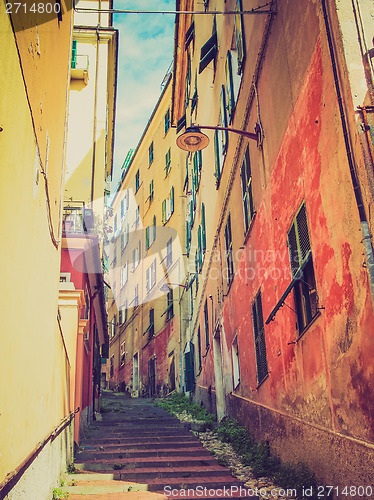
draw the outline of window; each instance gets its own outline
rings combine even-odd
[[[146,250],[148,250],[155,240],[156,238],[156,216],[153,217],[153,222],[152,226],[148,226],[146,229]]]
[[[170,238],[167,243],[166,248],[166,266],[167,268],[171,266],[173,261],[172,254],[172,238]]]
[[[207,301],[206,299],[204,306],[204,314],[205,332],[205,343],[206,349],[207,351],[210,345],[209,334],[209,324],[208,305]]]
[[[150,203],[152,203],[152,202],[154,198],[154,180],[151,180],[150,184],[149,185],[149,198],[148,198]]]
[[[125,249],[128,243],[129,239],[129,225],[130,224],[126,223],[123,228],[123,232],[121,234],[121,253]]]
[[[229,285],[229,287],[234,277],[233,256],[232,244],[231,221],[231,214],[229,213],[224,232],[225,241],[226,255],[226,266],[227,264],[226,277]]]
[[[254,334],[255,347],[256,357],[257,375],[258,385],[265,379],[268,374],[268,370],[266,352],[265,334],[264,325],[262,306],[261,292],[259,291],[252,305],[252,315]]]
[[[140,209],[138,205],[135,212],[135,227],[136,229],[139,225],[140,219]]]
[[[116,331],[116,315],[114,315],[111,322],[110,321],[111,331],[111,337],[112,339],[115,335]]]
[[[237,54],[238,66],[238,74],[241,74],[243,72],[245,57],[245,48],[243,26],[243,15],[239,13],[242,9],[242,0],[236,0],[235,9],[238,13],[235,16],[235,34]]]
[[[120,362],[121,366],[125,364],[125,342],[122,342],[120,346]]]
[[[164,119],[164,130],[165,136],[170,128],[170,108],[169,108],[166,113]]]
[[[206,43],[202,46],[200,54],[199,74],[206,68],[211,61],[215,61],[216,56],[218,49],[217,40],[216,21],[214,17],[212,35]]]
[[[114,255],[113,253],[112,267],[115,267],[116,266],[117,254],[117,249],[115,245],[113,249]]]
[[[73,40],[72,45],[72,51],[71,64],[71,68],[74,69],[76,68],[77,58],[77,40]]]
[[[164,226],[169,220],[174,211],[174,187],[172,186],[170,190],[170,194],[168,199],[163,200],[162,205],[162,222]]]
[[[152,307],[149,311],[149,324],[144,334],[148,333],[148,337],[149,339],[153,337],[155,332],[154,329],[154,310]]]
[[[136,308],[139,304],[139,288],[138,283],[135,287],[134,294],[134,308]]]
[[[227,108],[229,121],[231,122],[233,118],[236,102],[234,87],[234,82],[232,66],[232,62],[231,51],[228,51],[225,66],[226,93]]]
[[[110,360],[110,378],[113,378],[114,374],[114,355],[111,355]]]
[[[169,174],[171,167],[171,151],[170,147],[165,156],[165,177]]]
[[[201,349],[201,338],[200,325],[198,328],[197,338],[198,342],[198,370],[201,370],[202,365],[201,362],[202,358]]]
[[[136,173],[135,178],[135,191],[136,193],[139,189],[140,185],[140,174],[139,169]]]
[[[174,315],[173,304],[173,291],[171,288],[167,295],[167,315],[166,313],[167,320],[168,320],[172,319]]]
[[[118,231],[117,230],[117,215],[115,215],[114,220],[114,232]]]
[[[242,194],[243,204],[244,218],[245,234],[247,234],[253,217],[255,212],[254,211],[252,183],[251,171],[249,151],[249,147],[247,146],[243,160],[241,168],[241,174]]]
[[[132,261],[133,265],[133,271],[136,269],[140,262],[141,250],[141,242],[139,241],[137,247],[133,249],[133,257]]]
[[[309,324],[318,312],[318,298],[316,286],[308,227],[305,203],[303,203],[299,209],[292,223],[288,233],[288,241],[291,269],[293,278],[297,277],[293,287],[298,329],[300,335]]]
[[[125,286],[128,280],[128,265],[126,262],[123,267],[121,269],[120,282],[121,288]]]
[[[148,150],[148,154],[149,166],[152,164],[154,157],[154,145],[153,140],[150,145]]]
[[[125,218],[124,217],[124,211],[125,213],[124,208],[124,199],[122,199],[121,202],[121,219]]]
[[[146,269],[146,289],[148,293],[155,285],[156,283],[156,259],[154,259],[150,266]]]
[[[233,341],[232,346],[232,354],[233,376],[233,388],[236,389],[239,384],[240,380],[240,370],[239,357],[238,340],[237,336],[236,336]]]

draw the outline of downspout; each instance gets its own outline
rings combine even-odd
[[[97,116],[98,84],[99,62],[99,47],[100,41],[99,24],[96,29],[97,40],[96,43],[96,56],[95,79],[94,106],[93,123],[93,135],[92,158],[92,167],[91,190],[91,208],[93,208],[94,194],[94,184],[96,161],[96,142],[97,126],[96,122]]]
[[[363,236],[362,242],[364,245],[365,250],[367,267],[369,275],[369,281],[373,306],[374,308],[374,264],[373,247],[371,241],[371,236],[362,196],[361,190],[355,170],[355,166],[349,138],[347,122],[345,114],[337,69],[332,37],[326,4],[326,0],[322,0],[322,6],[325,25],[334,79],[335,86],[337,95],[341,122],[342,126],[346,151],[352,183],[361,224],[361,228]]]

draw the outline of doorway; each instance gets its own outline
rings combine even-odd
[[[217,417],[218,421],[222,420],[226,413],[226,408],[224,391],[223,382],[222,359],[221,346],[221,342],[220,327],[218,327],[214,335],[213,342],[214,371],[215,380],[216,398],[216,405]]]
[[[157,358],[153,357],[149,359],[148,364],[148,382],[149,388],[148,386],[149,396],[151,397],[155,397],[156,395],[156,359]]]

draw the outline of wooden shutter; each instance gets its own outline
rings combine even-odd
[[[259,292],[256,297],[252,306],[252,315],[254,331],[255,342],[256,360],[257,368],[258,384],[265,378],[268,373],[267,359],[266,352],[265,334],[263,316],[262,305],[261,292]]]
[[[227,101],[227,106],[230,123],[232,120],[235,104],[234,87],[232,69],[231,53],[232,52],[228,51],[225,66],[226,91]]]
[[[206,68],[211,61],[215,59],[217,52],[217,33],[215,30],[213,34],[209,39],[203,46],[201,49],[200,58],[199,70],[199,74]]]
[[[238,74],[242,74],[243,70],[245,58],[245,47],[243,25],[243,15],[239,13],[242,9],[242,0],[236,0],[235,9],[236,12],[235,17],[235,28],[236,44],[238,64]]]
[[[202,236],[202,249],[204,253],[206,249],[206,233],[205,214],[205,205],[206,204],[202,203],[201,212],[201,218]]]

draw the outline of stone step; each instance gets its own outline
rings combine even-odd
[[[186,458],[182,456],[174,456],[154,458],[152,457],[145,457],[135,462],[130,458],[125,459],[109,460],[98,462],[94,460],[89,460],[82,463],[76,463],[75,466],[78,470],[87,471],[95,471],[110,472],[114,470],[122,470],[119,466],[123,465],[123,469],[129,468],[160,467],[160,466],[167,467],[183,467],[187,468],[191,466],[207,466],[211,465],[216,466],[218,461],[215,458],[208,454],[207,458],[195,457],[190,457]]]
[[[151,440],[137,439],[139,440],[132,439],[127,441],[125,440],[117,440],[118,442],[95,441],[96,446],[83,444],[79,447],[79,452],[84,451],[101,451],[104,449],[103,444],[106,450],[113,450],[126,448],[127,449],[145,449],[150,448],[154,449],[171,448],[188,448],[194,445],[201,445],[201,442],[192,436],[192,439],[184,440],[177,440],[171,441],[164,438],[161,442],[157,437]]]
[[[225,471],[223,471],[223,475],[213,477],[209,475],[200,477],[176,478],[175,477],[169,478],[161,478],[149,479],[147,482],[149,491],[158,491],[167,487],[181,489],[187,489],[189,488],[194,489],[198,488],[219,489],[224,487],[229,488],[236,485],[239,489],[242,484],[238,482],[238,480],[230,475]]]
[[[120,492],[99,494],[82,494],[84,495],[73,493],[68,495],[69,500],[165,500],[168,498],[162,493],[157,493],[145,491],[137,492],[132,491],[130,492]]]
[[[159,478],[180,478],[195,477],[208,476],[212,477],[221,476],[227,471],[222,467],[217,465],[215,466],[205,466],[195,467],[191,466],[187,468],[183,467],[164,468],[160,467],[148,468],[128,469],[120,471],[120,479],[122,480],[146,482],[148,479]]]
[[[69,493],[69,499],[71,494],[80,495],[102,494],[126,492],[137,491],[148,491],[148,484],[144,484],[132,482],[115,480],[99,480],[93,481],[81,480],[78,476],[77,479],[68,482],[68,485],[60,488],[63,493]]]
[[[88,450],[77,453],[77,460],[85,462],[87,460],[93,460],[97,461],[106,460],[110,460],[126,458],[139,458],[141,459],[145,457],[163,457],[174,456],[178,454],[179,450],[178,448],[164,448],[156,449],[152,448],[146,449],[135,449],[124,448],[120,449],[107,451],[108,450]],[[212,455],[200,445],[183,449],[183,455],[186,457],[196,456],[197,457],[208,457]]]

